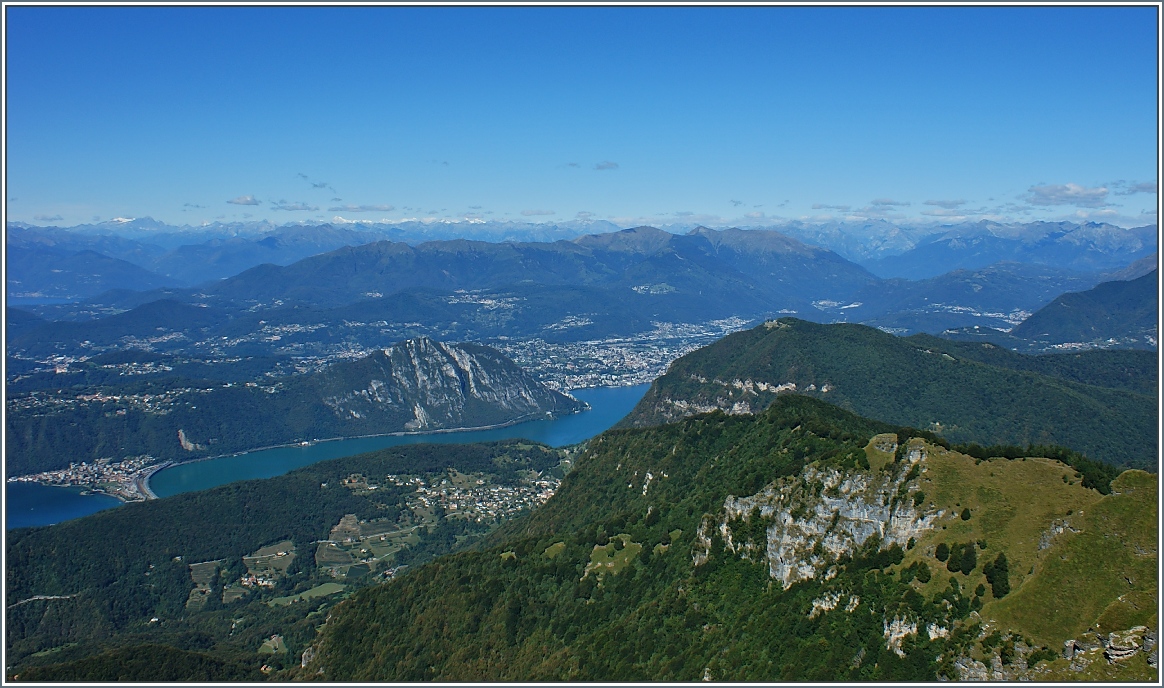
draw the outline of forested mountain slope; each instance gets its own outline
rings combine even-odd
[[[989,342],[954,341],[926,334],[916,334],[905,339],[924,348],[947,353],[957,358],[964,358],[999,367],[1032,372],[1088,385],[1128,391],[1155,397],[1158,387],[1158,360],[1156,352],[1137,349],[1097,349],[1075,352],[1034,355],[1022,354]]]
[[[875,419],[930,429],[955,442],[1064,445],[1109,463],[1155,469],[1157,408],[1154,396],[1075,382],[1016,365],[999,366],[977,360],[981,356],[955,356],[921,341],[899,338],[862,325],[820,325],[792,318],[783,318],[728,337],[676,360],[622,423],[629,426],[647,426],[718,408],[735,414],[761,411],[783,391],[809,394]]]

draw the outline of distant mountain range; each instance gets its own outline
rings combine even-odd
[[[194,345],[220,350],[222,342],[245,341],[248,355],[269,355],[292,346],[317,348],[348,340],[370,349],[419,334],[445,340],[484,341],[499,337],[575,342],[644,335],[664,323],[701,323],[739,319],[745,322],[789,315],[820,322],[862,322],[896,334],[955,332],[975,328],[1006,332],[1064,292],[1085,290],[1113,275],[1129,275],[1152,267],[1154,253],[1105,272],[1081,272],[1046,264],[1003,262],[917,280],[878,278],[860,265],[776,231],[696,228],[682,235],[646,226],[553,241],[491,242],[460,239],[409,243],[380,239],[366,227],[292,226],[275,230],[262,224],[248,227],[222,226],[214,230],[235,235],[169,249],[112,234],[106,225],[80,230],[10,228],[9,248],[20,264],[8,275],[10,293],[63,296],[108,289],[83,301],[23,306],[44,320],[59,322],[15,329],[8,338],[8,351],[28,357],[93,355],[111,347],[144,346],[167,352]],[[1108,226],[1074,226],[1054,234],[1045,222],[1038,227],[986,227],[1011,242],[1058,236],[1056,246],[1107,235]],[[93,251],[99,248],[157,266],[171,265],[181,281]],[[166,284],[227,273],[259,260],[271,261],[192,288]],[[1137,233],[1128,232],[1125,242],[1109,241],[1111,250],[1133,256]],[[1077,263],[1100,250],[1098,240],[1081,247]],[[59,290],[28,291],[37,279]],[[142,225],[133,231],[140,235],[163,230]],[[258,333],[280,329],[279,338]]]
[[[89,249],[83,249],[74,252],[58,248],[30,248],[9,246],[7,253],[8,269],[5,274],[8,297],[15,302],[38,301],[73,301],[91,297],[113,289],[131,289],[145,291],[179,284],[176,281],[124,260],[110,257]]]
[[[858,223],[835,222],[816,225],[794,222],[770,228],[810,243],[831,249],[848,259],[860,264],[881,278],[902,277],[915,280],[933,277],[955,269],[975,270],[1000,261],[1020,262],[1081,272],[1100,272],[1116,270],[1157,250],[1157,226],[1151,225],[1128,229],[1104,223],[1039,222],[1006,224],[987,221],[957,223],[953,225],[899,226],[883,221],[870,221]]]
[[[7,222],[8,229],[57,230],[92,237],[115,237],[133,240],[171,250],[180,246],[233,238],[263,239],[277,233],[316,227],[338,227],[371,234],[381,238],[410,243],[467,238],[497,242],[512,241],[551,241],[576,238],[585,234],[615,231],[623,228],[603,220],[577,220],[545,223],[483,220],[408,220],[392,222],[363,221],[321,222],[302,221],[278,224],[265,220],[233,222],[216,222],[199,225],[169,225],[148,217],[138,218],[124,218],[66,228],[36,226],[20,222]]]
[[[734,302],[734,307],[747,312],[761,312],[771,305],[806,309],[814,299],[841,299],[874,280],[865,270],[826,250],[811,247],[772,231],[698,230],[679,236],[655,228],[639,227],[606,234],[588,235],[571,241],[490,243],[464,240],[425,243],[415,246],[387,241],[342,249],[305,260],[284,268],[262,266],[210,287],[206,292],[231,300],[283,300],[330,306],[414,288],[438,289],[443,291],[495,289],[511,285],[531,284],[622,289],[645,295],[675,294]]]
[[[202,288],[110,292],[88,303],[35,308],[38,315],[56,321],[9,340],[9,351],[31,358],[66,352],[89,356],[111,346],[146,346],[164,351],[196,344],[216,349],[245,337],[252,355],[292,346],[351,337],[364,346],[422,334],[446,340],[481,340],[499,337],[541,338],[550,341],[579,341],[636,335],[653,330],[657,323],[698,323],[734,317],[755,319],[784,311],[827,314],[812,303],[848,303],[849,295],[877,281],[863,269],[826,250],[813,248],[773,232],[701,230],[688,235],[675,235],[653,228],[637,228],[565,241],[500,244],[459,240],[410,245],[388,241],[343,248],[285,266],[263,265]]]
[[[17,270],[9,273],[7,279],[10,297],[29,299],[48,297],[78,299],[91,297],[111,289],[148,290],[163,286],[189,286],[228,277],[261,263],[288,264],[309,256],[333,250],[339,247],[376,241],[382,237],[374,233],[324,225],[311,227],[291,226],[256,235],[228,235],[223,232],[144,234],[139,238],[74,230],[8,227],[8,249]],[[88,276],[93,273],[101,274],[101,281]]]
[[[1155,359],[1150,353],[1130,360],[1125,355],[1112,362],[1101,351],[1084,358],[1062,358],[1048,365],[1014,353],[969,354],[926,335],[901,339],[862,325],[822,325],[784,317],[732,335],[674,361],[622,423],[637,427],[673,421],[692,414],[718,409],[733,413],[757,413],[784,392],[809,394],[871,418],[932,430],[953,441],[986,444],[1056,444],[1070,447],[1091,457],[1118,465],[1152,468],[1156,460],[1156,393],[1143,394],[1148,379],[1155,380]],[[1105,374],[1108,368],[1123,364],[1137,367],[1131,378]]]
[[[304,258],[340,248],[385,240],[411,243],[469,237],[492,242],[572,239],[583,234],[618,230],[616,226],[604,221],[545,224],[509,222],[471,223],[422,222],[317,224],[301,223],[277,226],[269,222],[221,223],[195,227],[175,227],[146,218],[61,228],[12,223],[7,224],[7,250],[21,249],[17,264],[31,266],[19,275],[8,275],[9,296],[26,299],[63,298],[74,300],[94,296],[108,289],[145,290],[167,285],[192,286],[229,277],[262,263],[286,265]],[[96,262],[92,256],[76,256],[89,251],[136,265],[140,272],[127,272],[125,268]],[[69,257],[75,265],[56,266],[60,272],[45,275],[31,268],[46,263],[57,262]],[[106,282],[71,280],[72,272],[89,273],[103,268]]]
[[[400,343],[361,359],[336,363],[319,373],[277,378],[267,384],[193,383],[179,379],[143,387],[122,381],[120,389],[106,387],[91,398],[54,406],[37,403],[35,393],[7,414],[6,468],[10,475],[51,470],[79,461],[147,454],[159,459],[188,459],[318,438],[487,426],[579,411],[586,405],[541,384],[507,358],[491,348],[470,344],[446,344],[420,337]]]
[[[530,223],[497,221],[296,223],[277,226],[267,221],[218,223],[201,226],[171,226],[148,218],[122,219],[67,228],[42,227],[8,222],[8,248],[54,249],[57,255],[89,250],[129,262],[176,284],[188,286],[228,277],[262,263],[286,265],[300,259],[339,248],[387,240],[417,245],[424,242],[463,239],[496,243],[550,242],[619,231],[620,227],[602,220],[580,220],[557,223]],[[1035,264],[1079,272],[1113,271],[1156,250],[1156,227],[1125,229],[1102,223],[1052,223],[1002,224],[984,221],[951,225],[896,225],[885,221],[810,223],[796,221],[764,228],[812,245],[826,248],[884,278],[925,279],[956,269],[974,270],[1001,261]],[[25,292],[60,292],[60,287],[44,280],[24,286]],[[118,288],[141,289],[127,279]],[[670,226],[669,234],[689,231],[679,226]],[[701,233],[706,229],[696,225],[690,232]]]

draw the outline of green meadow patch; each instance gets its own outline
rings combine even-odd
[[[642,550],[642,543],[631,542],[631,536],[627,534],[620,534],[615,537],[623,544],[622,548],[618,547],[613,539],[604,546],[595,545],[592,552],[590,561],[585,568],[584,577],[592,572],[599,577],[607,573],[614,575],[626,568]]]
[[[283,637],[280,635],[274,635],[263,642],[258,651],[259,654],[284,654],[289,652]]]
[[[1093,628],[1103,633],[1127,629],[1135,625],[1155,625],[1157,621],[1157,476],[1133,469],[1113,481],[1113,492],[1074,512],[1068,520],[1071,528],[1056,535],[1034,565],[1034,572],[1029,582],[1019,587],[1009,596],[983,610],[983,618],[994,618],[1000,625],[1024,629],[1038,642],[1054,647]]]
[[[281,605],[286,606],[296,602],[303,601],[314,598],[325,597],[343,591],[346,587],[345,585],[331,582],[327,582],[296,595],[274,598],[266,603],[271,606]]]
[[[897,442],[897,435],[893,433],[883,433],[874,436],[865,448],[865,453],[871,470],[878,471],[893,461]]]

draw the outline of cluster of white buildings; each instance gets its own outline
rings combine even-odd
[[[10,477],[7,482],[17,482],[36,483],[52,486],[74,486],[102,492],[126,501],[142,501],[148,497],[139,488],[140,478],[155,467],[156,459],[148,454],[126,458],[114,464],[110,458],[97,459],[93,462],[71,463],[69,467],[35,474]]]

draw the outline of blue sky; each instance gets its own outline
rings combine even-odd
[[[793,219],[880,218],[907,220],[1098,218],[1127,226],[1155,223],[1157,168],[1157,11],[1155,7],[917,8],[491,8],[309,7],[259,8],[6,7],[7,219],[65,226],[119,217],[150,216],[176,225],[235,220],[396,220],[412,218],[561,221],[590,216],[623,224],[689,222],[760,225]]]

